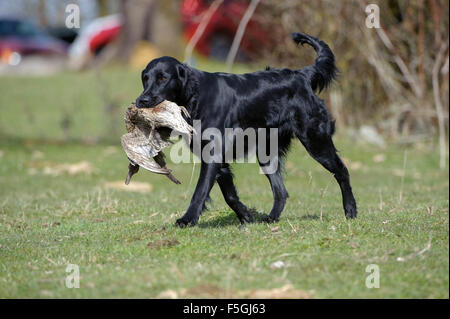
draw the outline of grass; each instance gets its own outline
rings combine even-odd
[[[433,145],[419,144],[407,148],[393,145],[383,150],[341,136],[335,142],[349,166],[360,215],[357,220],[345,221],[339,190],[332,176],[310,158],[298,142],[294,143],[286,164],[286,184],[290,197],[279,223],[270,225],[257,223],[241,229],[234,214],[226,205],[216,185],[211,192],[213,202],[202,216],[197,227],[180,230],[172,225],[187,207],[198,175],[197,164],[193,182],[189,186],[192,164],[169,165],[183,184],[177,187],[164,177],[141,171],[132,182],[149,183],[153,190],[146,192],[132,192],[106,187],[108,182],[123,181],[127,171],[127,161],[118,144],[87,143],[90,137],[108,138],[108,120],[103,118],[96,75],[92,72],[63,74],[44,78],[1,78],[0,115],[0,298],[105,298],[124,297],[151,298],[160,296],[199,297],[245,297],[256,291],[266,293],[289,284],[292,291],[303,291],[305,296],[317,298],[449,298],[449,190],[448,170],[438,170],[438,152]],[[273,204],[269,183],[254,164],[240,164],[233,167],[242,202],[262,212],[268,212]],[[112,67],[104,76],[109,92],[119,106],[111,121],[124,131],[121,119],[124,108],[140,91],[139,72]],[[66,268],[68,264],[78,264],[80,271],[80,289],[65,288]],[[365,284],[368,264],[378,264],[380,271],[380,289],[368,289]],[[87,162],[92,170],[72,175],[57,171],[59,164]],[[60,124],[64,111],[73,114],[69,131],[65,133]],[[273,268],[276,261],[281,261],[282,268]]]

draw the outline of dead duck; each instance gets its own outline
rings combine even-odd
[[[191,136],[194,131],[193,127],[186,122],[181,113],[189,118],[189,114],[185,108],[169,101],[164,101],[153,108],[139,108],[133,103],[128,107],[125,116],[125,122],[128,133],[123,135],[121,139],[122,146],[130,162],[128,166],[129,171],[124,184],[128,185],[133,175],[139,171],[139,166],[152,172],[165,175],[174,183],[179,184],[181,183],[171,174],[171,170],[166,167],[165,157],[162,150],[173,143],[169,140],[170,135],[173,130],[179,133],[187,136],[190,142]]]

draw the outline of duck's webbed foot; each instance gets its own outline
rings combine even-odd
[[[167,169],[165,160],[164,155],[164,153],[160,152],[154,158],[155,162],[162,168],[168,170],[168,174],[165,175],[170,179],[170,180],[176,184],[181,184],[181,182],[174,177],[170,172],[171,171]]]

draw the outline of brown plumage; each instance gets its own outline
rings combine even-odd
[[[171,173],[171,170],[167,168],[164,156],[162,149],[173,144],[169,140],[170,134],[172,130],[188,136],[190,143],[191,135],[194,130],[184,119],[181,114],[182,111],[188,118],[189,115],[185,108],[169,101],[164,101],[153,108],[137,108],[134,102],[127,109],[125,117],[125,122],[128,133],[123,135],[121,139],[122,146],[130,162],[128,175],[126,179],[125,184],[129,183],[133,175],[142,167],[152,172],[165,175],[176,184],[181,184]]]

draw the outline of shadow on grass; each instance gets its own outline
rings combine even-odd
[[[320,216],[318,215],[306,214],[308,215],[299,216],[298,219],[303,220],[319,220],[320,218]]]
[[[305,214],[307,215],[295,216],[296,217],[289,216],[289,220],[293,220],[294,219],[302,221],[311,221],[315,220],[316,221],[321,220],[321,218],[320,214],[315,215],[311,214]],[[322,219],[323,221],[327,221],[329,220],[329,216],[324,214],[323,216],[322,214]]]
[[[203,228],[211,228],[224,227],[232,225],[238,226],[240,223],[236,216],[234,212],[221,212],[221,215],[208,219],[207,221],[201,222],[201,218],[198,227]],[[226,214],[227,215],[222,215],[222,214]]]
[[[236,226],[240,226],[241,224],[235,213],[232,211],[222,211],[220,216],[213,217],[204,222],[199,221],[198,227],[203,228],[211,228],[224,227],[233,225]],[[252,208],[252,212],[255,220],[255,223],[259,223],[263,221],[263,220],[267,215],[259,212],[253,209]]]

